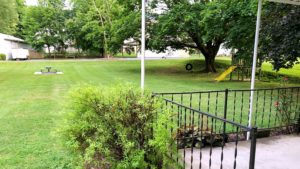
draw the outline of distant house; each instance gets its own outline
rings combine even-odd
[[[0,53],[2,53],[6,55],[6,60],[12,59],[12,50],[15,49],[31,49],[31,47],[22,39],[9,35],[0,33]]]

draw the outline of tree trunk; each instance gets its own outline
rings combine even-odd
[[[101,57],[104,58],[105,56],[105,52],[103,48],[100,48]]]
[[[111,56],[109,52],[108,53],[105,47],[101,49],[103,59],[104,58],[105,58],[109,59]]]
[[[215,67],[215,56],[205,56],[205,72],[211,72],[216,73],[217,71]]]
[[[223,41],[216,41],[215,43],[209,42],[204,45],[198,45],[198,47],[202,54],[204,55],[205,59],[205,72],[209,73],[210,72],[216,73],[217,71],[215,67],[215,58],[219,50],[220,46],[222,42]]]
[[[50,59],[51,55],[50,45],[47,45],[48,53]]]
[[[205,59],[205,67],[204,71],[208,73],[211,72],[216,73],[217,71],[215,67],[215,58],[218,52],[219,48],[220,47],[216,48],[210,48],[204,47],[206,48],[201,48],[200,50],[203,55],[204,55]]]

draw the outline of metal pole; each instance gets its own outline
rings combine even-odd
[[[252,68],[251,86],[250,106],[249,113],[249,118],[248,124],[250,128],[251,126],[252,121],[253,103],[254,92],[255,84],[255,75],[256,71],[257,57],[258,50],[259,38],[260,25],[261,19],[262,1],[263,0],[259,0],[258,3],[257,19],[256,24],[255,45],[254,43],[253,63]],[[250,132],[248,132],[247,135],[247,140],[249,140],[250,134]]]
[[[251,136],[252,134],[251,141],[250,154],[249,165],[249,169],[255,169],[255,161],[256,149],[257,133],[257,128],[255,127],[251,129]]]
[[[224,119],[227,120],[227,114],[228,100],[228,91],[230,90],[226,89],[225,88],[225,93],[224,108]],[[225,139],[226,129],[226,122],[224,122],[223,125],[223,135]]]
[[[142,0],[142,26],[141,30],[142,34],[141,39],[141,87],[142,91],[144,91],[145,77],[145,38],[146,20],[145,16],[146,12],[146,4],[145,0]]]

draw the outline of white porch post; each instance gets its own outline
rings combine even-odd
[[[258,3],[257,19],[256,24],[255,45],[254,43],[253,63],[252,68],[251,86],[251,90],[250,101],[249,116],[248,127],[250,127],[252,126],[252,122],[253,104],[254,91],[255,85],[255,76],[256,72],[257,56],[258,51],[259,37],[260,26],[261,18],[262,4],[262,0],[259,0]],[[250,132],[248,132],[247,135],[247,140],[249,140],[250,136]]]

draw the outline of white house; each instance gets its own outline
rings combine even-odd
[[[12,59],[12,51],[18,49],[31,49],[29,45],[25,43],[26,42],[22,39],[9,35],[0,33],[0,53],[2,53],[6,55],[6,60]]]

